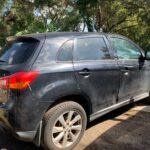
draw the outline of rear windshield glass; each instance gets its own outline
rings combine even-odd
[[[33,41],[16,41],[12,43],[7,43],[3,50],[0,53],[0,63],[10,64],[14,65],[12,64],[17,64],[24,63],[33,53],[37,45],[37,42]]]

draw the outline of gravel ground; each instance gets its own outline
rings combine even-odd
[[[138,103],[137,103],[133,106],[130,105],[117,110],[110,113],[96,120],[89,124],[88,128],[84,136],[79,144],[75,149],[76,150],[100,150],[98,149],[105,150],[149,150],[150,148],[150,141],[149,143],[150,135],[150,104],[149,100],[143,100],[142,102]],[[43,150],[42,148],[38,148],[31,143],[27,143],[19,141],[14,138],[9,134],[2,131],[0,133],[0,149],[15,150]]]

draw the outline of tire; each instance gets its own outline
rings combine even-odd
[[[43,121],[44,126],[43,127],[43,145],[46,150],[70,150],[72,149],[78,144],[82,137],[86,128],[87,122],[87,117],[85,111],[82,106],[75,102],[71,101],[66,101],[68,102],[63,102],[51,108],[45,115]]]

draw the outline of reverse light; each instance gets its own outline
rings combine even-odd
[[[12,75],[0,78],[0,88],[11,89],[17,90],[21,90],[25,89],[39,76],[39,72],[35,71],[30,71],[28,72],[20,72],[13,74]]]

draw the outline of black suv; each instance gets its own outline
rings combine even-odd
[[[61,150],[62,149],[71,149],[77,145],[84,133],[87,123],[119,107],[139,100],[149,96],[150,86],[150,57],[149,53],[144,53],[142,49],[126,37],[117,35],[94,33],[48,33],[46,34],[35,34],[8,38],[7,43],[0,55],[0,117],[1,125],[8,129],[19,139],[29,141],[33,141],[38,147],[42,144],[45,149]]]

